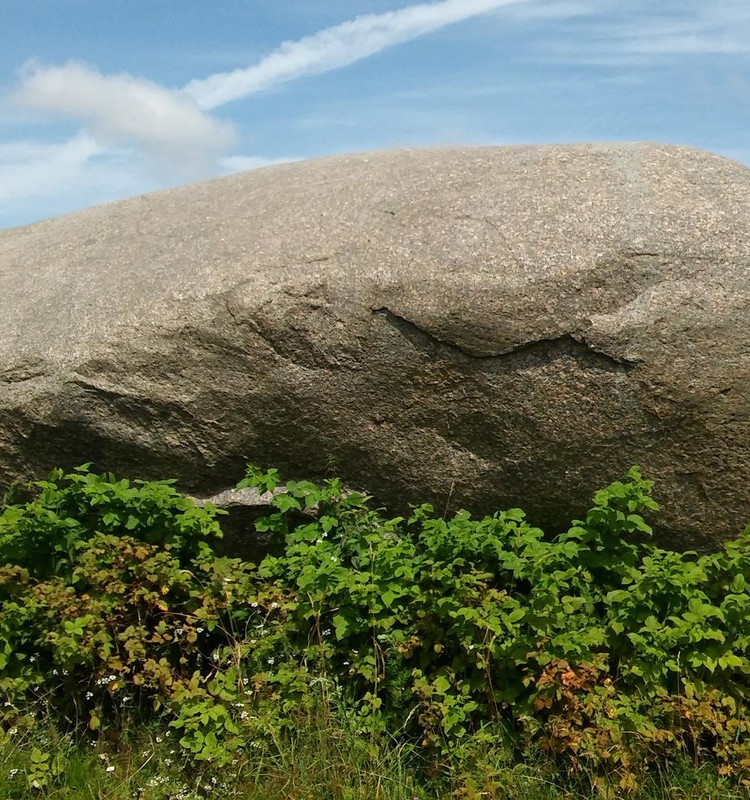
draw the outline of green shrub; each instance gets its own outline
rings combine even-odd
[[[99,729],[103,718],[122,720],[167,708],[185,730],[185,744],[197,756],[215,756],[238,732],[223,703],[227,693],[215,683],[228,681],[232,674],[211,661],[218,648],[236,640],[237,631],[231,628],[247,616],[242,592],[251,586],[247,565],[215,557],[208,540],[221,534],[214,507],[199,508],[176,491],[171,482],[130,482],[91,473],[84,467],[69,475],[56,470],[47,481],[35,483],[36,497],[22,505],[7,505],[0,521],[0,619],[0,686],[7,709],[23,709],[30,701],[40,704],[69,725]]]
[[[445,520],[424,504],[405,517],[389,518],[363,495],[344,492],[340,482],[290,482],[273,498],[274,512],[256,524],[283,545],[280,557],[267,556],[258,566],[215,556],[210,541],[221,533],[215,508],[198,508],[166,482],[132,483],[90,473],[87,466],[33,485],[31,500],[6,504],[0,519],[0,653],[4,728],[30,723],[29,708],[41,709],[69,728],[123,726],[159,715],[179,734],[182,751],[189,760],[225,763],[239,747],[252,743],[261,754],[302,716],[321,709],[363,733],[389,732],[449,760],[489,739],[509,748],[533,745],[620,792],[633,789],[649,764],[661,765],[681,754],[713,762],[719,774],[741,782],[750,778],[750,531],[713,554],[676,553],[653,546],[644,516],[656,512],[649,483],[636,470],[595,495],[593,508],[559,537],[547,537],[516,508],[475,520],[464,510]],[[240,485],[277,490],[279,474],[251,468]]]

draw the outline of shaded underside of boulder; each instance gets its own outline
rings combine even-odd
[[[93,461],[96,467],[144,478],[176,477],[184,490],[207,496],[240,480],[247,460],[279,468],[285,477],[339,476],[394,507],[430,500],[442,510],[467,507],[480,513],[519,504],[552,533],[586,510],[593,492],[638,463],[655,483],[662,540],[680,546],[707,547],[738,532],[750,518],[750,170],[718,156],[673,146],[621,144],[405,151],[349,156],[277,166],[111,204],[0,234],[0,485],[41,476],[53,466]]]

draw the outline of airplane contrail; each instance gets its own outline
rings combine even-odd
[[[290,81],[309,74],[318,74],[354,63],[390,47],[413,39],[447,26],[524,0],[445,0],[435,3],[424,3],[385,13],[365,15],[320,31],[296,41],[285,42],[256,64],[249,67],[212,75],[204,79],[193,80],[184,87],[184,91],[191,95],[202,110],[210,110],[284,82]]]

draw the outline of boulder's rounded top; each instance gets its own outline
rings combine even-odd
[[[86,355],[90,343],[124,326],[129,329],[151,319],[189,314],[190,302],[252,282],[259,287],[282,283],[290,274],[354,285],[382,306],[392,296],[399,299],[396,310],[441,334],[451,316],[509,315],[502,309],[509,292],[527,296],[530,283],[549,286],[535,294],[539,303],[551,305],[547,316],[568,314],[553,297],[570,271],[580,273],[583,285],[612,278],[603,264],[629,254],[636,260],[650,254],[725,261],[750,246],[750,171],[741,165],[712,154],[681,147],[653,144],[583,144],[577,145],[428,149],[371,153],[284,164],[116,202],[0,234],[0,276],[5,290],[0,294],[0,356],[26,350],[25,364],[39,358],[61,361]],[[464,345],[479,354],[498,352],[521,342],[525,334],[510,321],[501,332],[484,330],[480,321],[473,332],[463,332]],[[493,298],[487,290],[500,278],[505,289]],[[570,327],[565,320],[550,323],[551,334]],[[641,285],[651,279],[634,273],[625,279]],[[621,292],[604,286],[604,295]],[[516,308],[516,317],[533,309]]]
[[[693,179],[701,175],[710,182],[720,179],[742,183],[750,183],[750,171],[743,164],[711,152],[678,145],[637,142],[618,143],[424,148],[410,148],[323,157],[308,160],[288,162],[116,201],[34,224],[0,231],[0,237],[37,235],[62,229],[97,224],[104,220],[137,218],[146,210],[159,209],[165,216],[197,203],[204,212],[215,206],[208,219],[220,218],[224,201],[232,202],[238,193],[270,190],[269,206],[278,193],[319,193],[327,186],[359,196],[387,181],[396,180],[401,188],[428,180],[451,184],[474,180],[486,171],[487,180],[508,172],[519,176],[546,173],[551,184],[567,173],[595,185],[618,179],[629,184],[663,178],[673,172],[689,172]],[[199,224],[202,220],[196,212],[191,220]],[[224,209],[227,214],[237,210],[231,206]],[[536,188],[543,190],[544,180]]]

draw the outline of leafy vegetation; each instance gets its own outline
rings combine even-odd
[[[27,792],[65,797],[77,768],[98,753],[105,771],[113,748],[138,754],[147,735],[159,758],[179,762],[190,788],[126,784],[131,796],[152,798],[209,796],[230,763],[245,793],[225,796],[252,797],[250,785],[263,785],[266,797],[303,797],[305,789],[289,789],[295,753],[300,763],[325,753],[339,777],[314,797],[491,797],[497,794],[531,797],[575,797],[587,787],[606,797],[655,791],[654,775],[699,775],[700,794],[741,792],[750,785],[750,528],[716,554],[676,553],[654,546],[645,518],[658,510],[638,469],[596,494],[587,516],[553,539],[531,525],[517,508],[476,520],[464,511],[444,520],[427,504],[414,508],[408,518],[390,518],[360,494],[344,491],[340,481],[280,483],[278,473],[251,467],[240,485],[275,491],[272,513],[255,524],[279,546],[258,565],[216,556],[211,544],[221,535],[219,510],[197,507],[169,482],[131,482],[93,473],[87,464],[68,475],[59,470],[21,496],[7,498],[0,516],[0,748],[9,798]],[[352,788],[353,764],[378,763],[359,775],[362,793]],[[140,775],[137,756],[112,772]],[[154,742],[169,742],[168,756]]]

